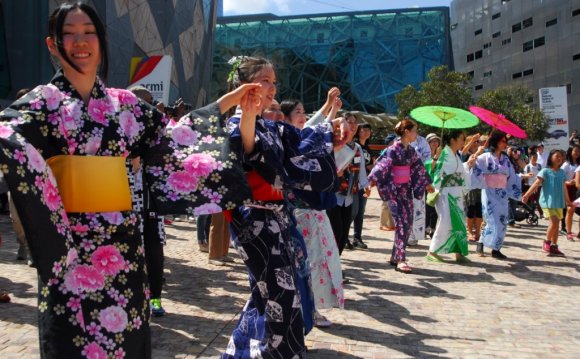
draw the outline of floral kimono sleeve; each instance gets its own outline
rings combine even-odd
[[[276,188],[309,190],[319,192],[335,192],[337,185],[336,166],[332,150],[332,129],[328,123],[320,124],[312,128],[307,128],[300,130],[288,124],[260,119],[256,120],[256,138],[254,151],[250,154],[243,154],[239,126],[239,117],[232,117],[229,122],[230,136],[235,141],[243,159],[244,164],[256,170],[265,180]]]
[[[238,153],[226,132],[220,114],[218,105],[215,103],[189,113],[175,123],[170,123],[158,144],[150,148],[144,156],[147,186],[151,192],[154,209],[161,214],[174,213],[192,213],[196,215],[215,213],[234,208],[251,198],[251,193],[246,181]]]
[[[473,167],[469,172],[469,177],[470,181],[471,189],[486,189],[484,178],[484,174],[487,173],[488,163],[488,155],[489,154],[485,153],[479,156],[478,156]]]
[[[368,180],[376,184],[381,200],[386,201],[390,199],[395,191],[392,171],[393,163],[393,149],[389,147],[383,155],[381,155],[375,164],[368,177]]]
[[[428,175],[424,165],[421,159],[418,154],[414,152],[411,158],[411,184],[413,192],[414,197],[418,200],[422,199],[425,193],[425,188],[427,185],[432,183],[431,179]]]
[[[67,254],[72,242],[68,219],[58,192],[55,179],[42,156],[30,142],[25,139],[23,135],[39,142],[44,141],[40,135],[43,122],[42,113],[36,113],[31,107],[29,102],[32,97],[26,96],[6,110],[0,113],[1,120],[0,127],[0,163],[1,173],[5,179],[26,234],[31,255],[35,263],[42,283],[58,283],[57,277],[62,279],[67,263]]]
[[[508,176],[507,183],[507,187],[506,189],[508,197],[512,198],[516,200],[520,200],[522,195],[521,190],[521,179],[515,171],[513,166],[509,160],[507,160]]]

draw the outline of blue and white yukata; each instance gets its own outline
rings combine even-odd
[[[414,242],[425,238],[426,210],[425,198],[418,199],[414,196],[413,203],[414,210],[413,215],[413,227],[409,239],[410,241]],[[418,135],[415,141],[409,145],[414,148],[422,162],[426,163],[431,160],[431,149],[425,137]]]
[[[499,251],[503,244],[507,228],[509,207],[508,202],[509,197],[518,200],[521,198],[521,179],[516,173],[507,155],[502,152],[499,159],[493,152],[488,152],[482,154],[478,157],[474,166],[470,171],[471,183],[471,189],[479,188],[482,189],[482,197],[483,215],[485,224],[479,241],[486,247]]]
[[[301,358],[305,355],[304,324],[300,293],[298,289],[296,260],[291,233],[294,220],[287,202],[281,197],[271,196],[276,200],[258,199],[255,192],[252,202],[231,211],[231,233],[238,251],[248,268],[250,275],[251,296],[233,333],[223,358]],[[273,194],[276,190],[295,188],[323,192],[334,192],[336,188],[336,167],[332,150],[332,126],[326,122],[313,128],[306,128],[301,131],[286,123],[269,121],[258,118],[256,122],[256,140],[254,152],[248,155],[241,151],[241,139],[239,129],[239,113],[229,120],[230,139],[239,149],[246,169],[259,174],[266,186],[271,186]]]

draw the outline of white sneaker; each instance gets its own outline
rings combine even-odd
[[[407,245],[410,246],[414,246],[418,245],[418,240],[416,239],[409,239]]]

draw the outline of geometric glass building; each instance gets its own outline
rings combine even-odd
[[[280,17],[270,14],[225,17],[219,18],[216,28],[214,50],[214,67],[211,89],[213,98],[225,92],[227,75],[231,68],[227,62],[233,55],[262,56],[271,59],[276,67],[278,86],[277,99],[300,99],[304,104],[307,112],[315,111],[325,102],[328,89],[334,86],[341,88],[344,109],[375,113],[396,113],[395,95],[408,84],[417,86],[424,81],[429,70],[434,66],[447,65],[452,68],[452,59],[449,28],[449,7],[369,11]]]
[[[124,88],[128,86],[132,58],[159,55],[171,55],[173,62],[170,89],[170,102],[180,97],[195,106],[200,106],[210,101],[208,89],[211,77],[212,61],[211,57],[215,24],[217,17],[217,0],[91,0],[86,2],[94,7],[106,26],[109,46],[109,63],[108,86]],[[48,82],[54,73],[45,43],[49,13],[65,0],[0,0],[0,34],[6,37],[0,37],[0,96],[10,103],[15,92],[24,87],[31,87]]]

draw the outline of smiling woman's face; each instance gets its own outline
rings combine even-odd
[[[252,83],[258,83],[262,85],[261,89],[261,93],[262,109],[269,108],[276,94],[277,89],[276,86],[276,76],[274,70],[271,66],[265,66],[259,71],[253,79]]]

